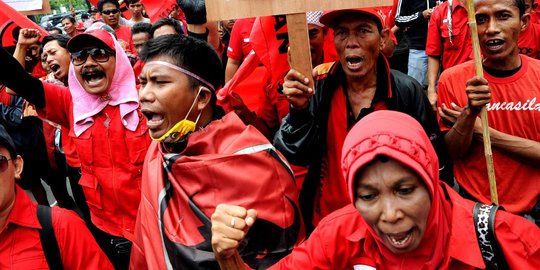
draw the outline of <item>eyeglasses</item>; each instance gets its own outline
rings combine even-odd
[[[8,166],[8,161],[13,159],[9,158],[8,158],[2,155],[0,155],[0,172],[2,172],[6,171],[6,170]]]
[[[102,63],[107,62],[112,52],[108,50],[100,48],[94,48],[90,49],[87,49],[76,52],[71,53],[71,59],[72,63],[76,66],[79,66],[83,64],[87,61],[88,55],[90,55],[94,61]]]
[[[116,14],[121,10],[117,9],[112,9],[108,10],[105,10],[101,11],[101,13],[107,15]]]

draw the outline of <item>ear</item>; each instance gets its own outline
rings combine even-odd
[[[389,30],[388,28],[383,28],[380,33],[381,37],[380,42],[380,51],[382,51],[385,47],[387,42],[390,37]]]
[[[17,181],[21,179],[21,177],[24,165],[24,162],[21,156],[19,155],[18,154],[16,158],[12,160],[15,168],[14,174]]]
[[[206,87],[202,86],[200,86],[200,91],[197,102],[197,109],[200,111],[204,110],[210,103],[211,101],[212,95],[212,91]]]
[[[530,21],[531,18],[529,13],[525,13],[521,18],[521,30],[519,31],[524,32],[522,31],[526,30],[529,25]]]

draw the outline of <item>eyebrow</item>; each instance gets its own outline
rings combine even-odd
[[[411,176],[405,176],[401,178],[395,183],[394,182],[393,187],[394,187],[407,183],[407,185],[409,181],[413,181],[415,176],[413,175],[409,175]],[[358,183],[357,188],[374,189],[378,189],[374,186],[369,184],[362,183]]]

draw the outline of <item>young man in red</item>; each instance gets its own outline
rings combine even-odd
[[[527,13],[531,16],[528,24],[524,30],[520,34],[518,42],[519,53],[524,54],[528,56],[533,58],[540,59],[540,25],[537,21],[535,17],[536,13],[534,13],[533,8],[534,4],[534,0],[524,0],[525,4],[525,13]]]
[[[97,7],[100,13],[105,24],[109,25],[115,32],[117,40],[121,46],[128,55],[137,55],[132,41],[131,28],[130,26],[122,25],[120,23],[120,6],[117,0],[100,0]]]
[[[524,0],[476,0],[475,7],[480,45],[484,59],[484,78],[474,77],[475,69],[472,61],[451,68],[442,73],[439,83],[439,112],[442,118],[439,125],[446,131],[445,140],[449,153],[454,160],[454,175],[465,194],[483,203],[490,203],[489,185],[482,141],[482,134],[479,114],[482,107],[487,106],[499,202],[507,211],[522,215],[529,215],[538,222],[538,213],[534,210],[540,195],[540,170],[538,166],[540,159],[540,105],[537,100],[540,95],[540,88],[538,84],[540,77],[540,61],[519,54],[517,42],[520,34],[529,21],[529,15],[525,13]]]
[[[0,269],[53,269],[46,259],[40,236],[40,232],[43,228],[37,216],[38,207],[24,191],[14,183],[20,178],[23,167],[23,160],[20,155],[16,155],[14,143],[2,125],[0,125],[0,240]],[[83,221],[74,213],[63,208],[52,207],[51,221],[58,248],[61,263],[65,269],[113,269],[112,265],[96,243]]]

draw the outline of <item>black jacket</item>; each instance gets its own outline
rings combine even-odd
[[[284,120],[274,139],[274,145],[292,164],[309,167],[300,195],[300,204],[308,232],[312,230],[312,219],[316,192],[319,187],[322,159],[326,150],[327,123],[333,94],[340,84],[345,84],[345,75],[340,63],[334,63],[327,73],[319,76],[315,83],[315,93],[306,109],[298,110],[291,108],[288,116]],[[440,157],[445,155],[444,151],[443,136],[441,136],[435,112],[431,108],[429,101],[416,80],[398,71],[389,69],[389,65],[384,57],[380,56],[378,62],[377,92],[380,93],[381,89],[386,93],[391,86],[392,97],[385,100],[388,109],[402,112],[411,116],[420,122],[431,140]]]

